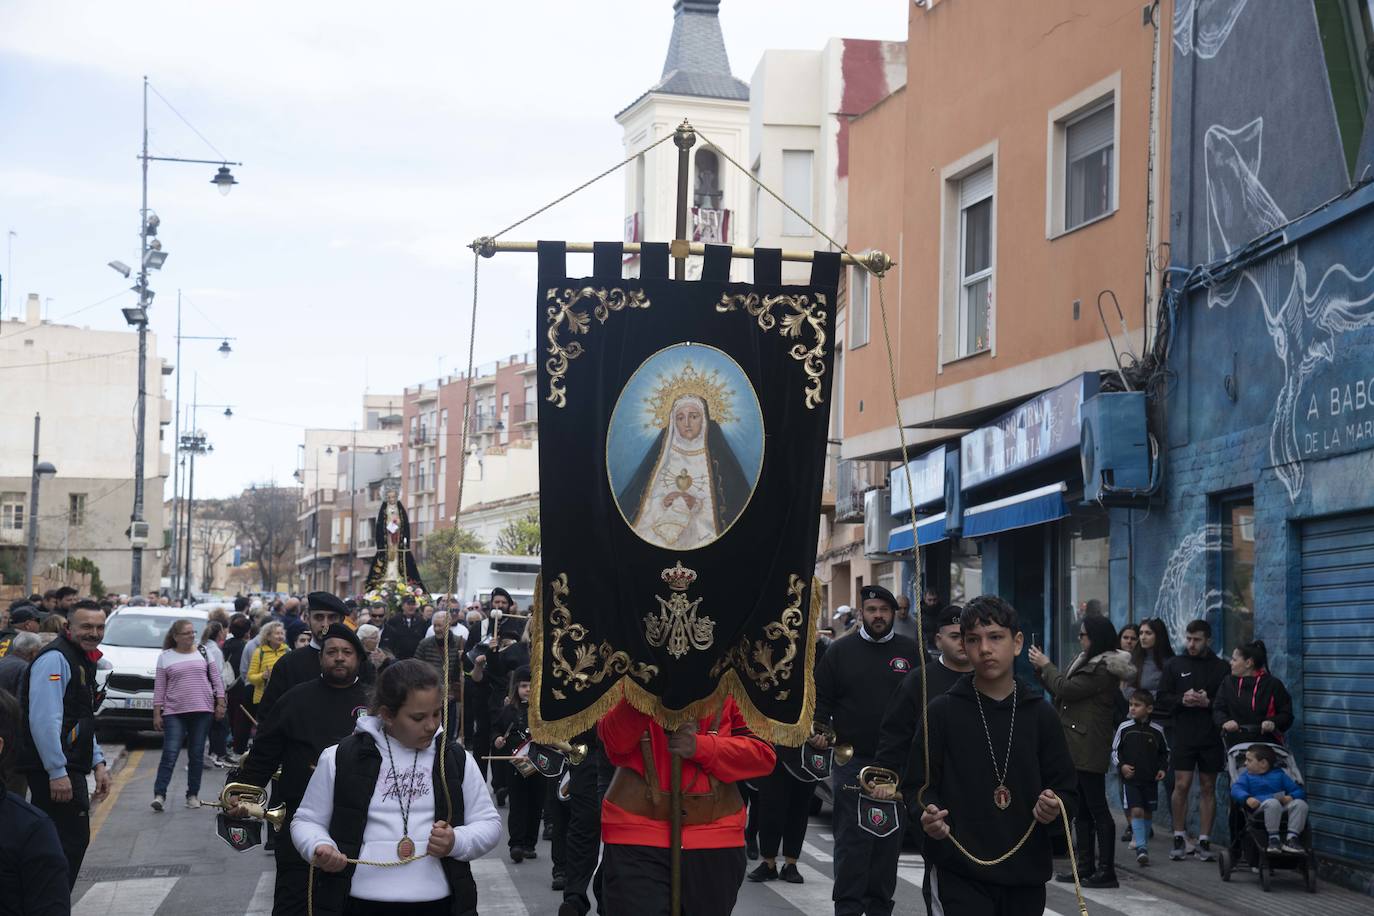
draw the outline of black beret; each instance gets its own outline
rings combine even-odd
[[[341,619],[349,616],[348,611],[342,600],[330,593],[321,591],[308,593],[307,600],[308,611],[321,610],[339,615]]]
[[[341,623],[330,625],[321,643],[322,649],[329,639],[344,640],[350,644],[361,660],[366,655],[360,640],[352,629]]]
[[[951,605],[944,608],[935,615],[934,622],[937,629],[953,625],[960,625],[962,611],[962,607],[955,605]]]
[[[494,587],[491,593],[491,600],[498,596],[501,596],[506,598],[509,603],[512,599],[508,591],[501,587]]]
[[[513,673],[512,677],[513,683],[527,682],[531,680],[531,669],[527,666],[522,666]]]
[[[870,600],[880,600],[888,604],[889,607],[895,611],[897,608],[897,601],[890,591],[880,586],[872,585],[865,585],[860,590],[860,595],[861,603]]]

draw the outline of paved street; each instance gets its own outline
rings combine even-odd
[[[169,810],[159,815],[148,807],[160,749],[156,737],[143,737],[126,748],[105,746],[112,759],[124,753],[110,801],[96,809],[92,821],[94,839],[74,895],[76,916],[179,916],[193,912],[205,916],[264,916],[271,911],[272,857],[260,849],[237,855],[214,836],[213,809],[187,810],[175,803],[185,795],[184,760],[168,794]],[[1091,916],[1220,916],[1263,909],[1270,916],[1306,914],[1319,902],[1325,916],[1366,912],[1367,899],[1327,886],[1313,899],[1294,881],[1280,878],[1274,894],[1262,894],[1254,877],[1239,874],[1230,885],[1221,885],[1214,866],[1197,862],[1167,863],[1163,838],[1155,839],[1159,861],[1146,879],[1132,861],[1119,867],[1123,884],[1119,890],[1086,891]],[[515,866],[504,854],[504,845],[474,865],[483,916],[522,916],[553,913],[560,898],[549,889],[548,843],[540,843],[540,859]],[[826,820],[814,819],[800,866],[806,884],[744,884],[736,913],[829,915],[832,836]],[[919,857],[906,853],[900,864],[897,913],[921,913],[920,888],[923,872]],[[1071,888],[1053,883],[1049,888],[1048,915],[1071,916],[1078,912]],[[213,799],[222,783],[223,771],[206,771],[201,795]],[[1182,885],[1174,888],[1159,878]]]

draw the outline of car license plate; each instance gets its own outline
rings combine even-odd
[[[129,708],[138,709],[153,709],[153,698],[132,698],[126,701]]]

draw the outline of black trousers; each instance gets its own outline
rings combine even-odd
[[[763,777],[748,781],[740,781],[737,785],[747,809],[744,834],[747,846],[757,846],[760,827],[759,786],[768,777]]]
[[[276,867],[272,916],[307,916],[307,891],[309,879],[309,865],[299,854],[290,839],[290,818],[288,818],[277,837],[273,850]],[[271,832],[270,826],[264,826],[264,832]]]
[[[600,807],[614,775],[616,767],[610,761],[602,747],[595,755],[598,822],[598,841],[600,832],[599,819]],[[605,874],[604,855],[593,874],[592,889],[597,899],[597,913],[601,916],[608,913],[604,888]]]
[[[73,797],[68,802],[56,802],[51,799],[49,777],[44,770],[27,771],[27,776],[31,803],[49,816],[54,823],[61,847],[68,863],[69,884],[74,887],[90,840],[89,815],[90,804],[86,773],[69,774]]]
[[[566,819],[564,868],[565,884],[563,900],[575,906],[581,915],[590,912],[589,886],[592,882],[600,851],[600,811],[601,795],[598,789],[597,758],[601,756],[600,750],[593,750],[586,761],[571,770],[569,802],[555,802],[563,811]]]
[[[509,810],[508,823],[509,845],[511,849],[534,849],[538,843],[540,818],[543,808],[547,779],[539,775],[524,777],[515,775],[509,787]]]
[[[832,768],[834,852],[834,877],[832,895],[835,905],[835,916],[889,916],[893,911],[902,836],[901,829],[884,838],[875,837],[859,825],[856,792],[843,787],[857,785],[857,775],[861,768],[871,763],[871,759],[855,757],[843,767],[836,765]]]
[[[665,848],[611,844],[604,845],[602,857],[606,912],[610,914],[633,914],[637,916],[668,916],[670,901],[670,867],[669,850]],[[747,865],[744,847],[684,851],[682,855],[682,916],[725,916],[733,910]]]
[[[1024,886],[1003,886],[972,880],[952,871],[931,867],[927,869],[928,880],[925,890],[927,912],[956,916],[1040,916],[1045,912],[1046,890],[1043,884]]]
[[[1073,819],[1073,828],[1075,836],[1075,847],[1080,873],[1086,876],[1096,871],[1113,872],[1116,839],[1114,834],[1116,828],[1106,796],[1105,783],[1105,774],[1076,770],[1079,801]]]
[[[779,760],[773,773],[763,779],[756,803],[760,811],[759,848],[762,858],[776,858],[781,844],[783,858],[798,859],[806,833],[810,807],[816,783],[797,780]]]

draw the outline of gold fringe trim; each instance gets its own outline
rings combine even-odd
[[[651,717],[668,731],[686,723],[713,716],[728,696],[735,700],[749,728],[763,740],[785,746],[799,746],[812,736],[816,700],[814,670],[820,603],[819,581],[812,577],[809,623],[806,628],[805,662],[801,673],[803,678],[803,703],[796,722],[780,722],[765,715],[750,698],[742,680],[733,668],[726,671],[711,694],[680,709],[665,706],[660,698],[623,674],[591,706],[562,719],[546,720],[541,709],[542,683],[548,661],[543,638],[543,575],[537,577],[531,624],[531,643],[536,662],[532,667],[530,726],[532,738],[539,742],[568,741],[591,728],[624,698],[637,710]]]

